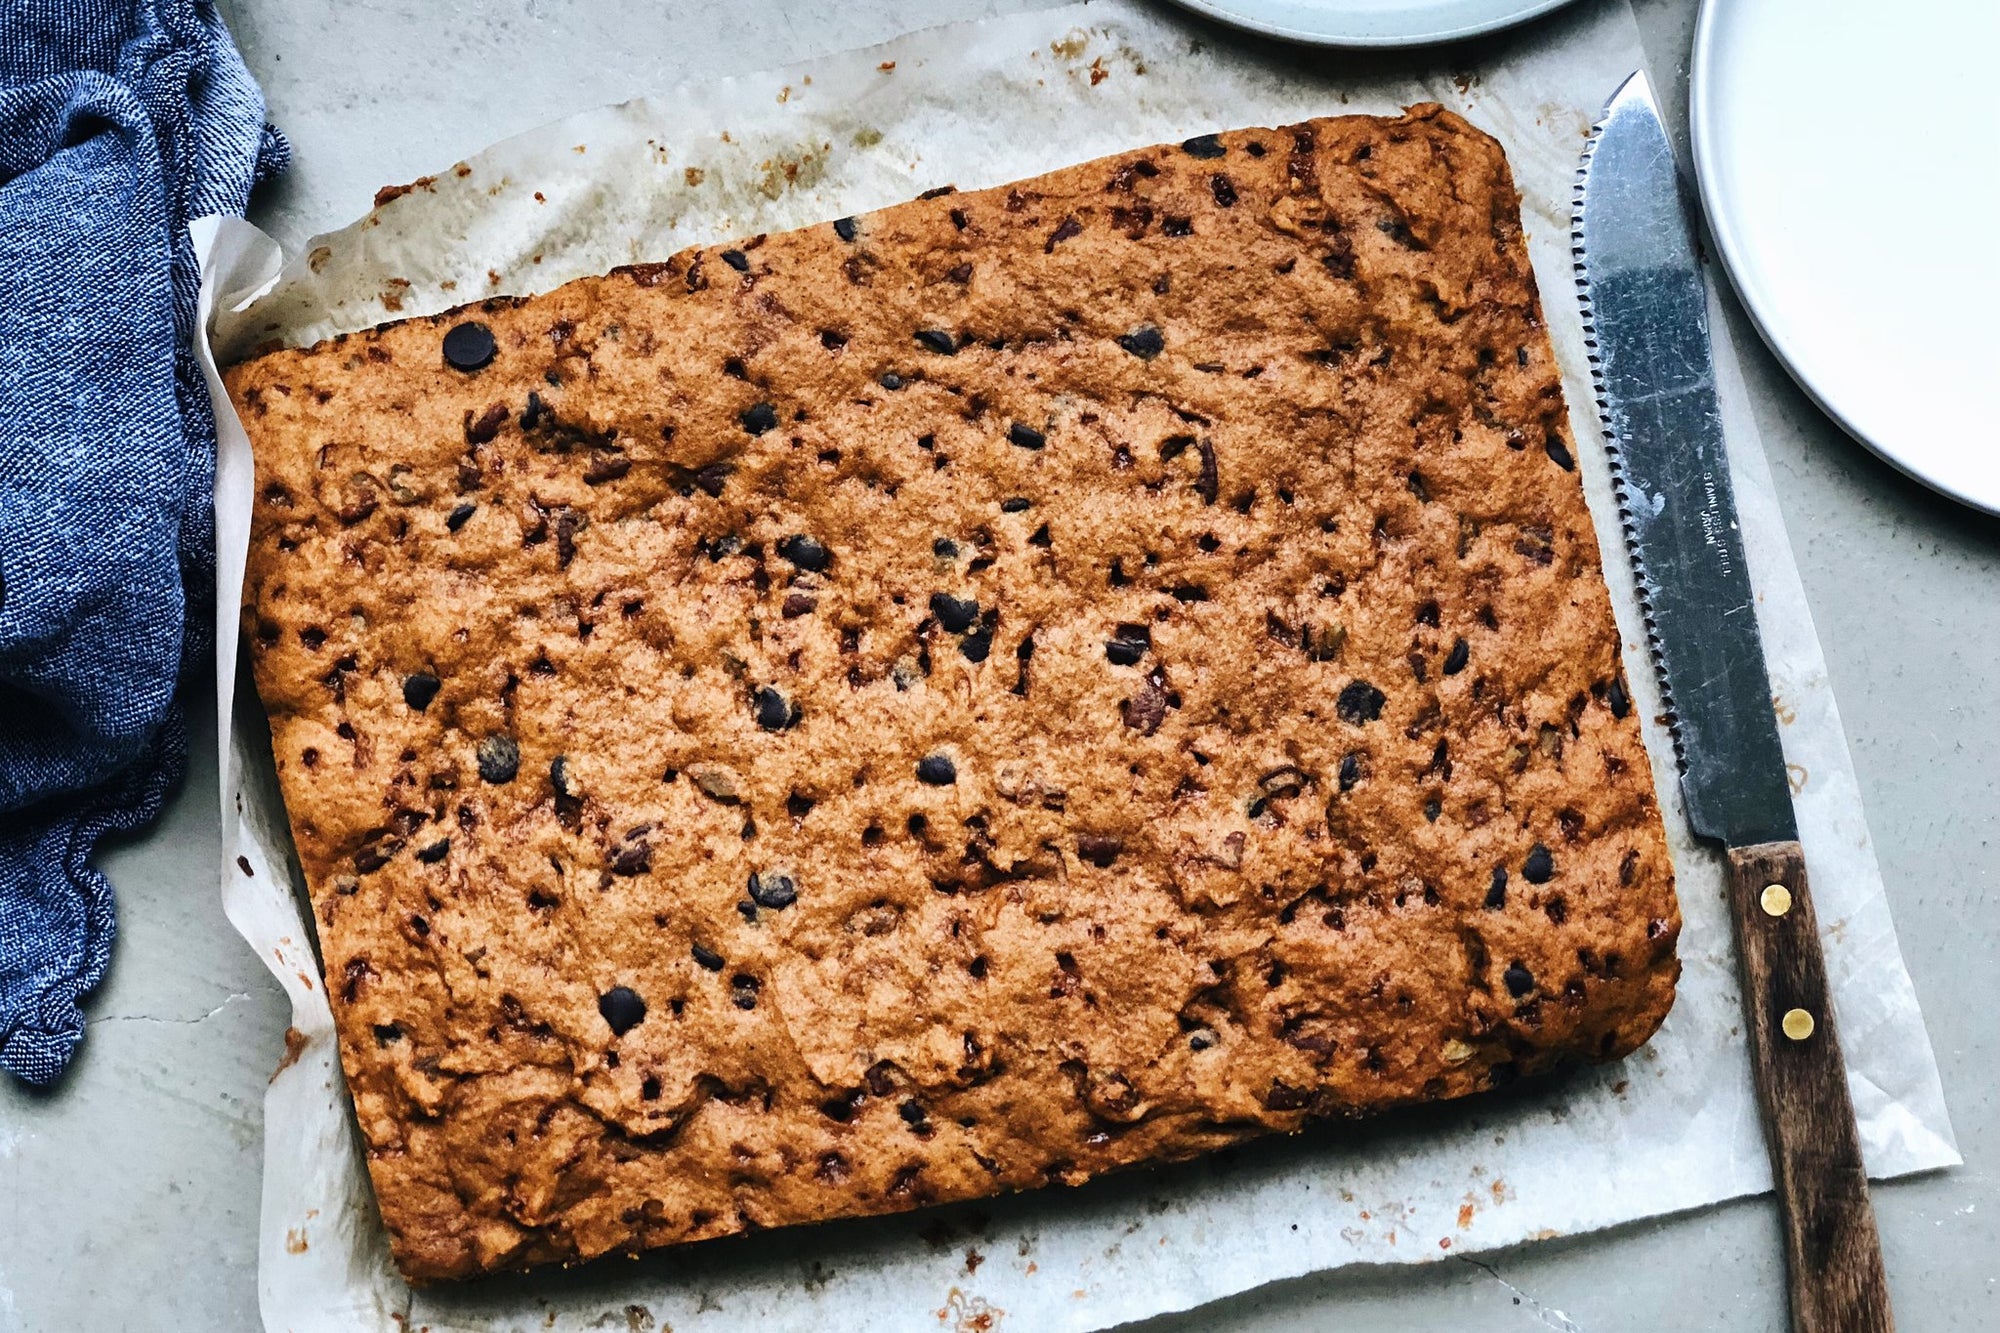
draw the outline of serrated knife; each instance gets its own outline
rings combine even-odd
[[[1793,1328],[1801,1333],[1846,1333],[1893,1328],[1882,1260],[1796,823],[1734,501],[1708,331],[1707,296],[1670,142],[1644,73],[1634,74],[1614,95],[1586,143],[1576,194],[1573,251],[1600,414],[1604,420],[1622,527],[1634,563],[1648,639],[1662,682],[1689,820],[1696,835],[1723,843],[1753,1069],[1782,1215]]]

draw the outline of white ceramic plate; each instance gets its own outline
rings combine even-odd
[[[1572,0],[1176,0],[1185,7],[1223,23],[1290,40],[1328,46],[1377,47],[1405,46],[1450,41],[1504,28],[1567,4]]]
[[[1850,433],[1912,477],[1970,505],[2000,514],[2000,141],[1992,132],[1991,65],[2000,45],[2000,0],[1705,0],[1698,22],[1691,74],[1691,134],[1710,229],[1743,302],[1768,343],[1809,394]]]

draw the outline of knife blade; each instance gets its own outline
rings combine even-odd
[[[1577,185],[1572,248],[1599,411],[1603,420],[1622,529],[1635,570],[1649,647],[1659,672],[1689,820],[1696,835],[1722,843],[1742,978],[1748,1042],[1783,1221],[1793,1328],[1805,1333],[1893,1328],[1881,1256],[1834,1019],[1734,500],[1707,321],[1707,294],[1672,147],[1645,75],[1637,72],[1617,91],[1586,142]]]

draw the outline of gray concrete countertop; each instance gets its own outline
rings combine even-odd
[[[1877,1188],[1876,1201],[1900,1323],[1907,1330],[2000,1328],[2000,1028],[2000,855],[1993,846],[2000,803],[2000,524],[1954,506],[1907,481],[1837,431],[1791,383],[1739,317],[1736,330],[1787,521],[1841,704],[1905,956],[1930,1026],[1966,1163],[1961,1169]],[[190,777],[158,826],[105,856],[119,895],[121,935],[110,980],[89,1003],[90,1036],[66,1081],[45,1095],[0,1078],[0,1331],[255,1328],[262,1094],[287,1026],[280,992],[224,920],[217,897],[214,743],[198,743]],[[500,137],[569,112],[694,78],[746,71],[885,39],[914,26],[1034,6],[1039,0],[851,0],[843,5],[563,0],[222,0],[224,12],[296,150],[294,171],[252,214],[289,246],[363,213],[376,186],[433,171]],[[1600,1234],[1406,1269],[1350,1269],[1266,1288],[1146,1329],[1778,1329],[1785,1320],[1775,1207],[1762,1198]],[[1695,0],[1639,0],[1655,72],[1681,107]],[[211,707],[195,704],[195,736],[213,737]]]

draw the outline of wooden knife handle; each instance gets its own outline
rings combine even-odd
[[[1801,845],[1791,841],[1728,849],[1729,889],[1743,975],[1743,994],[1755,1077],[1782,1215],[1793,1329],[1798,1333],[1886,1333],[1894,1327],[1882,1257],[1841,1053]]]

